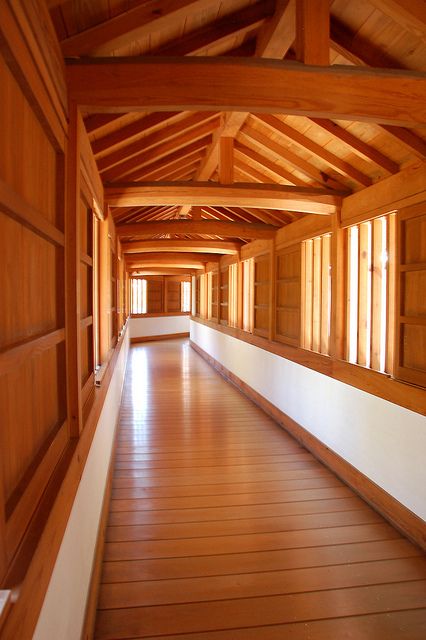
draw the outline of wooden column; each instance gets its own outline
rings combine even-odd
[[[275,239],[270,241],[270,280],[269,303],[269,340],[273,341],[275,339],[276,325],[276,262]]]
[[[219,156],[219,164],[218,168],[219,172],[219,182],[222,184],[233,184],[233,171],[234,141],[232,137],[220,137]]]
[[[339,359],[343,359],[345,354],[345,311],[346,307],[345,302],[346,298],[345,293],[345,275],[346,271],[345,264],[345,231],[341,228],[340,219],[340,213],[332,215],[331,259],[331,321],[330,344],[330,356]]]
[[[67,398],[70,433],[71,437],[78,437],[83,426],[82,411],[81,375],[80,296],[80,218],[79,211],[80,189],[80,148],[79,125],[79,107],[72,102],[69,106],[69,118],[68,141],[66,165],[66,201],[65,224],[66,244],[65,249],[66,331],[67,377]]]
[[[297,59],[306,64],[329,66],[329,52],[330,12],[329,8],[330,4],[329,0],[296,0],[296,53]]]

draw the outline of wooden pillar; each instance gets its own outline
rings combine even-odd
[[[340,224],[340,213],[332,214],[331,260],[331,320],[330,343],[330,356],[339,359],[343,359],[345,354],[345,302],[346,298],[345,293],[345,233]]]
[[[231,137],[221,137],[219,144],[219,163],[218,167],[219,173],[219,182],[222,184],[233,184],[233,168],[234,160],[233,162],[234,150],[234,139]]]
[[[275,339],[276,327],[276,261],[275,240],[273,239],[269,241],[270,247],[270,279],[269,302],[269,340],[273,341]]]
[[[67,400],[70,437],[78,437],[83,425],[82,412],[81,371],[80,300],[80,214],[79,210],[80,196],[80,159],[79,110],[77,104],[71,103],[69,107],[69,119],[68,140],[66,164],[66,197],[65,230],[66,244],[65,248],[66,334],[67,380]]]
[[[306,64],[328,66],[330,53],[330,4],[329,0],[296,0],[296,56],[298,60]]]

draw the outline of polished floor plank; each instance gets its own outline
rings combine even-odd
[[[259,409],[213,371],[183,340],[132,347],[125,384],[118,435],[95,636],[97,640],[143,639],[186,640],[275,640],[284,638],[318,640],[344,637],[348,640],[423,640],[426,621],[426,557]]]
[[[104,562],[103,584],[119,582],[162,580],[181,578],[200,577],[249,573],[343,564],[393,559],[410,558],[422,559],[421,551],[403,538],[364,542],[285,550],[260,551],[221,555],[175,558],[161,558],[126,561]]]
[[[213,601],[100,610],[97,622],[97,638],[105,640],[172,633],[183,633],[233,628],[237,629],[246,627],[297,622],[385,612],[391,610],[426,608],[426,580],[415,581],[321,591],[236,599]]]
[[[162,640],[284,640],[288,638],[292,640],[329,640],[333,639],[358,640],[424,640],[424,631],[426,627],[426,609],[418,609],[409,611],[384,613],[347,617],[270,626],[261,626],[249,628],[174,635],[161,635]],[[153,636],[148,637],[144,636],[144,640],[154,640]],[[139,636],[133,640],[143,640]]]

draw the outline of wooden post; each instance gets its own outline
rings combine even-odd
[[[234,139],[231,137],[220,137],[219,154],[219,182],[222,184],[232,184],[233,182],[234,147]]]
[[[329,66],[330,35],[330,4],[329,0],[316,0],[313,2],[310,0],[296,0],[296,53],[297,59],[306,64]]]
[[[276,329],[276,258],[275,241],[273,238],[270,242],[270,278],[269,301],[269,340],[273,341],[275,337]]]
[[[78,437],[83,426],[82,411],[81,378],[80,299],[80,215],[79,211],[80,189],[80,157],[79,110],[77,104],[71,103],[69,107],[69,122],[66,167],[67,167],[65,229],[66,240],[65,253],[66,311],[66,345],[67,367],[67,400],[70,437]]]
[[[344,359],[345,312],[346,306],[345,302],[346,298],[345,293],[345,234],[340,223],[340,213],[332,215],[331,259],[331,321],[330,344],[330,356],[339,359]]]

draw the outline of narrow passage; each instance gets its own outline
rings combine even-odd
[[[424,640],[426,632],[426,557],[259,409],[222,378],[193,351],[187,341],[175,340],[138,346],[131,348],[120,417],[112,495],[95,634],[97,640],[139,639],[196,640],[324,640],[347,638],[351,640]]]

